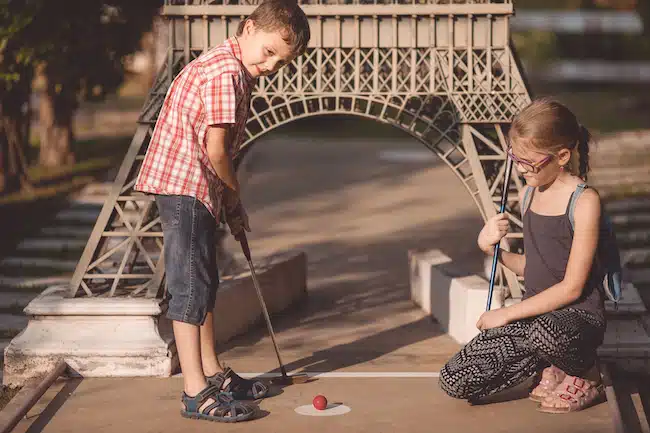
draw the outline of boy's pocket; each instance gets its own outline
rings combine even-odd
[[[170,196],[164,196],[158,195],[156,198],[156,203],[158,207],[160,217],[163,230],[174,228],[180,225],[181,213],[183,201],[183,197],[178,195]]]

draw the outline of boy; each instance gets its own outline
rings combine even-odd
[[[232,163],[241,143],[250,106],[251,93],[257,77],[272,74],[304,52],[310,37],[309,25],[306,16],[294,0],[268,0],[257,7],[249,17],[240,24],[236,35],[192,61],[176,77],[169,90],[158,118],[135,188],[144,192],[154,194],[163,227],[167,290],[169,297],[168,318],[173,321],[174,334],[184,381],[181,413],[183,417],[229,422],[244,421],[254,416],[254,408],[236,400],[263,398],[269,390],[265,384],[242,379],[230,369],[223,370],[217,357],[214,345],[212,312],[219,280],[216,264],[216,231],[222,209],[232,235],[237,238],[243,230],[250,231],[247,215],[239,197],[240,188]]]

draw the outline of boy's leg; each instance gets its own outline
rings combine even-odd
[[[184,382],[184,392],[190,396],[194,396],[207,387],[207,384],[202,367],[199,336],[199,327],[195,325],[174,320],[173,325],[175,340]]]
[[[163,228],[167,291],[169,296],[167,316],[173,323],[175,340],[184,381],[184,392],[182,396],[182,414],[189,417],[215,419],[211,416],[217,416],[220,421],[234,421],[250,419],[255,413],[252,409],[218,393],[218,389],[208,386],[202,367],[200,329],[206,315],[212,286],[215,280],[216,272],[214,265],[214,219],[202,203],[192,197],[184,196],[155,196]]]
[[[175,195],[176,196],[155,196],[163,228],[167,291],[169,295],[168,318],[173,321],[174,334],[184,380],[184,390],[189,395],[195,395],[207,386],[201,360],[199,327],[202,321],[205,308],[200,304],[207,304],[207,293],[205,293],[205,276],[202,275],[204,266],[199,266],[206,258],[202,247],[202,237],[211,234],[202,232],[207,224],[201,222],[207,218],[197,205],[203,205],[192,197]],[[205,213],[209,214],[205,208]]]
[[[213,376],[218,373],[223,372],[224,369],[220,362],[216,353],[214,333],[214,320],[212,311],[207,313],[204,323],[200,328],[201,361],[203,370],[206,376]]]
[[[211,291],[211,296],[208,303],[208,311],[203,324],[200,328],[201,356],[202,368],[206,377],[208,378],[208,383],[216,385],[225,392],[229,392],[235,398],[239,400],[264,398],[268,393],[269,387],[260,381],[243,379],[239,376],[230,368],[224,368],[218,358],[215,346],[214,331],[214,318],[213,313],[216,296],[216,290],[217,284],[215,284],[215,290]]]
[[[475,400],[505,390],[525,381],[547,365],[529,346],[527,342],[527,330],[530,325],[530,321],[517,321],[502,327],[490,329],[482,332],[471,341],[442,368],[440,374],[440,384],[442,389],[452,397],[464,399]]]

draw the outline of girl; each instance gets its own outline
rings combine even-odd
[[[453,397],[472,401],[514,386],[537,375],[536,387],[530,392],[530,398],[540,403],[539,408],[542,412],[561,413],[583,409],[601,399],[604,393],[596,365],[596,349],[602,342],[606,325],[604,314],[604,296],[599,283],[603,275],[594,261],[599,239],[599,226],[601,207],[599,196],[594,189],[583,189],[587,177],[590,134],[577,120],[571,111],[559,103],[544,98],[533,102],[515,117],[508,135],[510,146],[508,153],[528,184],[521,194],[525,255],[502,251],[500,258],[502,264],[517,274],[524,276],[526,291],[521,302],[504,308],[484,312],[476,326],[482,331],[445,365],[440,374],[440,383],[443,390]],[[478,237],[478,245],[487,254],[492,254],[493,248],[508,231],[508,220],[506,214],[500,214],[488,220]],[[574,230],[568,218],[568,204],[576,191],[580,192],[574,211]]]

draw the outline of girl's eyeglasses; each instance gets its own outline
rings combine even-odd
[[[533,173],[538,173],[546,164],[552,160],[554,155],[549,155],[537,162],[533,162],[521,159],[514,155],[511,147],[508,147],[507,152],[508,156],[514,161],[526,169],[526,171],[529,171]]]

